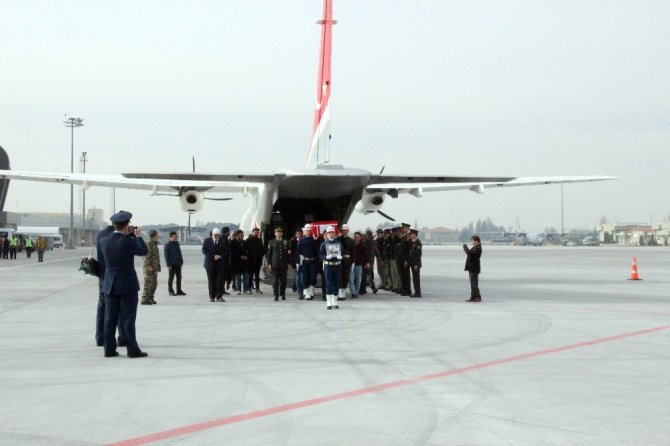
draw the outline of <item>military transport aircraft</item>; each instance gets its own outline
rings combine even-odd
[[[85,189],[96,186],[149,190],[151,195],[173,195],[179,198],[182,209],[190,215],[202,209],[205,199],[219,200],[230,199],[205,196],[210,193],[236,193],[250,198],[250,206],[242,218],[240,227],[248,233],[254,226],[266,229],[273,224],[281,224],[289,233],[307,221],[328,220],[347,222],[354,210],[363,214],[378,213],[393,220],[380,210],[387,199],[407,194],[419,197],[428,192],[459,190],[470,190],[480,194],[489,188],[538,185],[608,180],[615,177],[599,176],[534,177],[476,177],[456,176],[384,175],[383,171],[376,173],[361,169],[350,168],[330,163],[330,114],[332,25],[336,23],[332,18],[332,0],[324,0],[323,18],[317,22],[321,27],[321,41],[316,104],[312,138],[305,168],[285,170],[259,174],[205,173],[187,173],[127,173],[120,175],[103,175],[0,170],[0,176],[8,179],[75,184]],[[309,167],[316,150],[316,159],[313,167]],[[319,154],[323,156],[323,162],[319,162]]]

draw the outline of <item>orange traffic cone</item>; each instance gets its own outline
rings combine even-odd
[[[638,274],[637,262],[635,257],[634,256],[633,260],[630,278],[627,280],[641,280]]]

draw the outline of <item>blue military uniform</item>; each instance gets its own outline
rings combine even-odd
[[[326,238],[320,247],[319,257],[324,262],[324,273],[326,284],[326,289],[327,309],[340,308],[337,304],[339,288],[341,282],[343,251],[342,243],[336,239],[330,240]],[[329,227],[327,233],[335,230]]]
[[[319,246],[317,241],[311,236],[304,236],[298,241],[297,248],[297,252],[298,262],[302,272],[303,288],[306,294],[305,298],[308,300],[312,300],[314,296],[314,288],[316,284],[317,274],[317,264],[318,250]]]
[[[103,287],[105,267],[105,262],[101,247],[103,240],[114,232],[114,229],[112,225],[108,225],[107,227],[99,232],[96,238],[97,258],[99,265],[99,296],[96,317],[96,332],[95,337],[97,346],[104,346],[104,328],[105,306],[105,295],[103,291]],[[126,344],[124,339],[119,329],[119,343]]]
[[[144,256],[147,252],[147,246],[142,238],[120,232],[116,232],[103,239],[101,248],[105,265],[105,270],[102,288],[105,298],[104,345],[106,357],[117,356],[117,344],[114,334],[118,323],[121,327],[121,332],[125,339],[127,347],[127,353],[129,357],[136,357],[147,356],[140,349],[136,341],[135,324],[140,286],[134,265],[134,256]],[[121,223],[129,221],[132,216],[129,212],[121,211],[111,217],[112,223]]]

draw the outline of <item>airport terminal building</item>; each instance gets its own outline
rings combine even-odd
[[[665,222],[655,225],[644,223],[603,224],[599,226],[598,231],[600,243],[606,243],[624,245],[657,245],[668,246],[670,243],[670,222]]]

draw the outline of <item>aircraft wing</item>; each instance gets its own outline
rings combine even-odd
[[[399,193],[408,193],[419,197],[424,192],[448,191],[453,190],[471,190],[481,194],[486,189],[491,188],[556,184],[613,180],[619,178],[608,176],[566,176],[544,177],[442,177],[434,176],[430,177],[424,176],[378,176],[366,188],[367,192],[384,191],[393,195]]]
[[[79,185],[85,188],[93,186],[114,187],[119,188],[149,190],[154,194],[161,193],[173,193],[182,189],[216,192],[241,193],[246,190],[259,187],[262,183],[240,179],[225,181],[179,179],[177,175],[166,175],[166,178],[151,178],[133,177],[136,175],[106,175],[25,171],[9,170],[0,170],[0,178]]]

